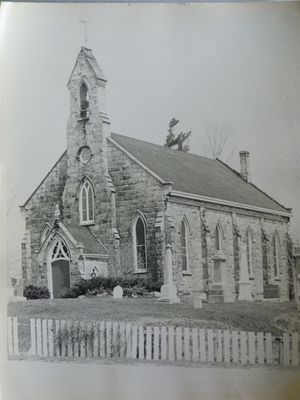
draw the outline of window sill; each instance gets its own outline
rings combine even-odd
[[[95,225],[95,222],[93,221],[89,222],[80,222],[80,226],[88,226]]]
[[[214,260],[219,261],[217,260],[222,261],[226,261],[226,256],[220,253],[216,253],[212,258]]]
[[[184,276],[192,276],[192,272],[188,271],[183,271],[182,274]]]
[[[254,281],[255,277],[254,279],[254,276],[250,275],[252,276],[249,276],[249,280],[252,281]]]
[[[135,270],[135,272],[133,273],[138,274],[143,274],[147,273],[147,272],[146,268],[145,270]]]

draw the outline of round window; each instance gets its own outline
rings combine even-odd
[[[83,147],[80,151],[80,158],[81,162],[86,163],[88,163],[90,161],[92,153],[91,154],[91,149],[88,147]]]

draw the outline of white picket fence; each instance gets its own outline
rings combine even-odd
[[[28,355],[42,357],[59,357],[104,358],[176,362],[180,361],[237,364],[245,365],[250,364],[268,365],[281,364],[295,367],[299,366],[300,335],[296,333],[284,333],[282,338],[275,338],[269,333],[203,329],[183,327],[161,326],[137,326],[130,323],[105,321],[97,322],[91,322],[44,319],[32,319],[30,321],[30,340],[31,346]],[[17,318],[8,318],[8,343],[8,350],[10,355],[18,355],[18,325]]]

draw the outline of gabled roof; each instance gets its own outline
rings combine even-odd
[[[92,52],[92,50],[85,47],[81,47],[81,49],[78,55],[74,66],[72,72],[68,81],[68,86],[69,84],[72,76],[77,64],[79,58],[82,56],[84,57],[87,63],[91,68],[95,75],[97,79],[101,80],[106,82],[107,80],[104,74]]]
[[[107,250],[103,244],[95,237],[87,226],[79,226],[74,224],[70,224],[63,222],[66,228],[74,238],[78,242],[83,244],[84,248],[84,254],[105,255],[109,254]]]
[[[155,175],[159,177],[161,181],[172,182],[172,191],[203,196],[214,199],[220,199],[226,202],[232,202],[264,209],[272,210],[276,212],[288,213],[288,210],[254,185],[245,181],[240,174],[219,160],[209,158],[168,148],[136,139],[113,133],[111,135],[112,140],[141,163]]]

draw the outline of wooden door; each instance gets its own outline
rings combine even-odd
[[[52,275],[53,293],[53,297],[56,298],[60,298],[61,296],[66,290],[70,288],[70,271],[69,262],[68,260],[64,260],[60,259],[62,260],[57,260],[53,262],[52,263]]]

